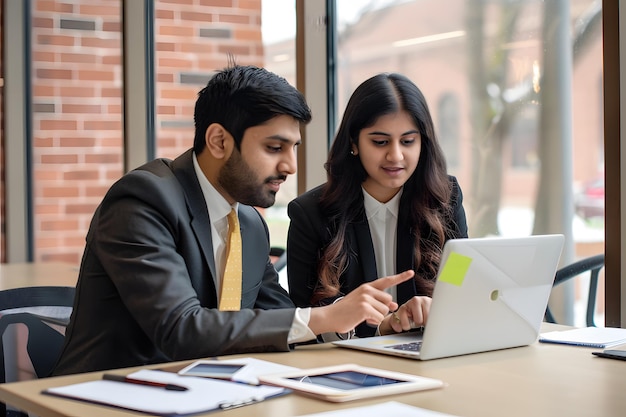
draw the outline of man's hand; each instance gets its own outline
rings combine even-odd
[[[331,305],[320,307],[312,308],[309,327],[316,335],[329,332],[346,333],[350,331],[363,321],[375,326],[380,324],[390,311],[395,311],[399,306],[392,300],[392,296],[384,290],[412,278],[414,274],[414,270],[409,270],[396,275],[380,278],[372,282],[363,284],[339,301]]]

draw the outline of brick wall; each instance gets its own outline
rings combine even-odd
[[[34,252],[36,261],[64,261],[78,263],[84,247],[84,237],[93,212],[109,185],[121,175],[123,159],[122,124],[121,11],[120,2],[115,0],[67,1],[35,0],[32,5],[32,35],[33,149]]]
[[[32,0],[33,173],[35,261],[62,261],[78,263],[84,247],[84,239],[92,214],[109,186],[123,174],[122,70],[121,2],[117,0]],[[174,157],[193,145],[193,108],[197,93],[206,83],[213,71],[226,65],[228,54],[232,54],[238,63],[263,65],[263,51],[261,33],[261,0],[158,0],[155,7],[157,156]]]
[[[251,64],[260,66],[264,63],[261,27],[261,0],[164,0],[156,2],[155,19],[156,68],[157,134],[157,157],[174,157],[193,145],[193,110],[198,91],[205,86],[214,71],[226,66],[228,53],[232,55],[238,64]]]

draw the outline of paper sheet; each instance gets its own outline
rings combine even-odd
[[[268,375],[277,373],[287,372],[300,369],[293,367],[279,364],[272,362],[251,358],[243,358],[239,359],[232,359],[222,360],[219,362],[230,363],[228,362],[237,363],[245,363],[246,365],[232,376],[232,381],[247,383],[255,385],[259,384],[258,376],[263,375]]]
[[[441,413],[408,405],[393,401],[377,404],[372,406],[358,407],[340,410],[306,415],[300,417],[378,417],[382,416],[405,417],[454,417],[453,415]]]
[[[171,391],[160,388],[106,380],[99,380],[48,389],[46,393],[102,404],[161,415],[182,415],[218,409],[227,409],[232,407],[260,401],[285,392],[283,388],[264,386],[254,386],[235,382],[206,378],[186,376],[180,376],[174,373],[151,370],[142,370],[128,375],[133,378],[150,381],[176,384],[188,387],[187,391]]]

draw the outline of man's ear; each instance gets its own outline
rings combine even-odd
[[[205,133],[205,141],[207,149],[215,159],[227,159],[229,158],[234,146],[234,139],[230,133],[219,123],[214,123],[209,125]]]

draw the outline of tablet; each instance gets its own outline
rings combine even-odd
[[[231,379],[234,374],[245,366],[245,363],[224,362],[216,360],[199,360],[182,369],[178,373],[179,375],[194,376],[223,379]]]
[[[351,364],[301,370],[263,376],[259,376],[259,382],[291,389],[296,392],[333,402],[341,402],[365,398],[439,388],[443,387],[444,383],[438,380],[415,375],[401,373]]]

